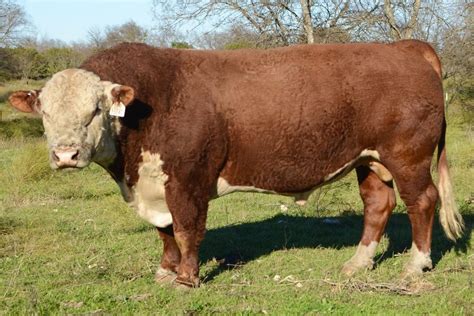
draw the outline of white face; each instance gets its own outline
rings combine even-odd
[[[112,103],[112,89],[120,85],[102,81],[93,73],[77,69],[68,69],[54,75],[42,90],[39,96],[40,108],[50,153],[50,164],[52,169],[63,168],[83,168],[93,161],[103,164],[110,163],[115,157],[115,134],[113,122],[108,113]]]

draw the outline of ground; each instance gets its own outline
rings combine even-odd
[[[12,122],[16,115],[1,102],[0,144],[0,314],[193,314],[197,313],[292,314],[474,314],[474,251],[471,241],[474,218],[474,191],[472,185],[474,178],[474,132],[471,125],[459,120],[454,107],[449,113],[448,154],[458,203],[467,225],[465,237],[454,245],[445,238],[439,225],[435,224],[432,255],[435,268],[421,278],[407,282],[400,279],[404,263],[409,259],[406,250],[410,245],[410,228],[404,205],[399,201],[377,255],[375,269],[349,279],[339,274],[343,263],[353,255],[362,231],[362,208],[354,174],[316,192],[305,207],[296,206],[290,198],[262,194],[236,193],[211,202],[208,220],[208,231],[200,252],[202,286],[198,289],[184,291],[155,284],[153,278],[159,263],[162,246],[154,228],[140,219],[122,200],[117,186],[105,172],[95,165],[79,172],[53,172],[49,170],[45,142],[41,135],[40,123],[36,119],[22,117]],[[4,101],[8,88],[0,92],[0,102]]]

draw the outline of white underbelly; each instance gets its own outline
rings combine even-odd
[[[137,183],[131,190],[130,195],[132,199],[129,204],[134,207],[140,217],[157,227],[166,227],[172,224],[172,216],[166,203],[165,194],[165,183],[167,179],[167,175],[162,172],[162,162],[159,154],[151,154],[147,152],[142,152],[142,162],[139,166],[139,179]],[[217,184],[217,194],[214,198],[220,197],[235,192],[253,192],[279,194],[289,196],[293,196],[298,204],[304,204],[312,192],[316,189],[326,184],[340,179],[353,169],[358,160],[365,157],[369,157],[374,160],[369,163],[369,167],[384,181],[391,181],[391,174],[383,165],[378,162],[380,158],[378,151],[368,150],[364,150],[358,157],[348,162],[336,170],[324,177],[324,182],[305,192],[301,192],[292,194],[282,193],[278,193],[273,191],[251,186],[244,186],[232,185],[223,177],[219,178]]]
[[[320,184],[304,192],[294,193],[281,193],[252,186],[247,186],[231,185],[225,178],[219,177],[217,184],[217,195],[215,198],[220,197],[235,192],[252,192],[277,194],[294,197],[296,202],[303,205],[313,191],[325,185],[338,180],[347,175],[355,166],[358,161],[362,158],[366,158],[368,157],[375,161],[369,162],[369,168],[375,172],[383,181],[389,181],[393,178],[390,173],[382,164],[378,162],[380,160],[380,156],[378,152],[374,150],[369,150],[365,149],[354,159],[348,162],[341,167],[334,171],[324,177],[324,181]]]

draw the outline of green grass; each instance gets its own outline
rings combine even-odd
[[[21,132],[31,125],[9,122],[16,134],[9,135],[0,128],[0,283],[0,314],[194,314],[198,313],[273,314],[473,314],[474,251],[470,241],[474,219],[474,155],[473,127],[455,123],[448,136],[448,153],[458,202],[467,223],[467,234],[456,245],[447,241],[436,222],[432,253],[435,269],[414,282],[402,282],[399,277],[409,256],[405,251],[410,245],[410,227],[404,207],[400,202],[392,217],[378,252],[376,269],[349,280],[338,274],[342,264],[353,255],[362,230],[362,207],[354,174],[315,193],[306,207],[296,207],[290,198],[259,194],[234,194],[212,201],[208,218],[208,231],[200,252],[202,288],[185,291],[156,285],[152,279],[159,263],[162,246],[154,229],[142,220],[123,202],[118,189],[110,177],[96,165],[79,172],[54,172],[49,169],[44,138]],[[322,222],[325,217],[336,217],[340,225],[329,225]]]

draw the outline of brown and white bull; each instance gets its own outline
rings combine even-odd
[[[392,44],[309,45],[265,50],[211,51],[160,49],[140,44],[122,44],[92,56],[78,69],[68,69],[55,74],[40,91],[17,91],[10,96],[11,105],[24,112],[39,112],[42,116],[49,147],[51,168],[83,168],[93,161],[103,166],[119,185],[124,199],[134,207],[140,216],[158,228],[165,247],[157,277],[158,281],[174,280],[180,284],[198,286],[198,248],[204,236],[208,204],[211,199],[236,191],[253,191],[292,195],[300,204],[315,189],[356,169],[364,208],[364,230],[356,253],[342,268],[347,275],[372,266],[376,249],[395,204],[394,179],[407,208],[412,227],[412,254],[405,271],[413,275],[432,267],[430,252],[433,220],[438,194],[441,200],[440,221],[448,237],[454,239],[461,235],[463,223],[454,201],[446,160],[444,103],[439,60],[431,46],[417,41],[404,41]],[[438,150],[439,185],[437,191],[430,173],[430,167],[436,146]],[[127,108],[124,117],[120,117],[123,105]]]

